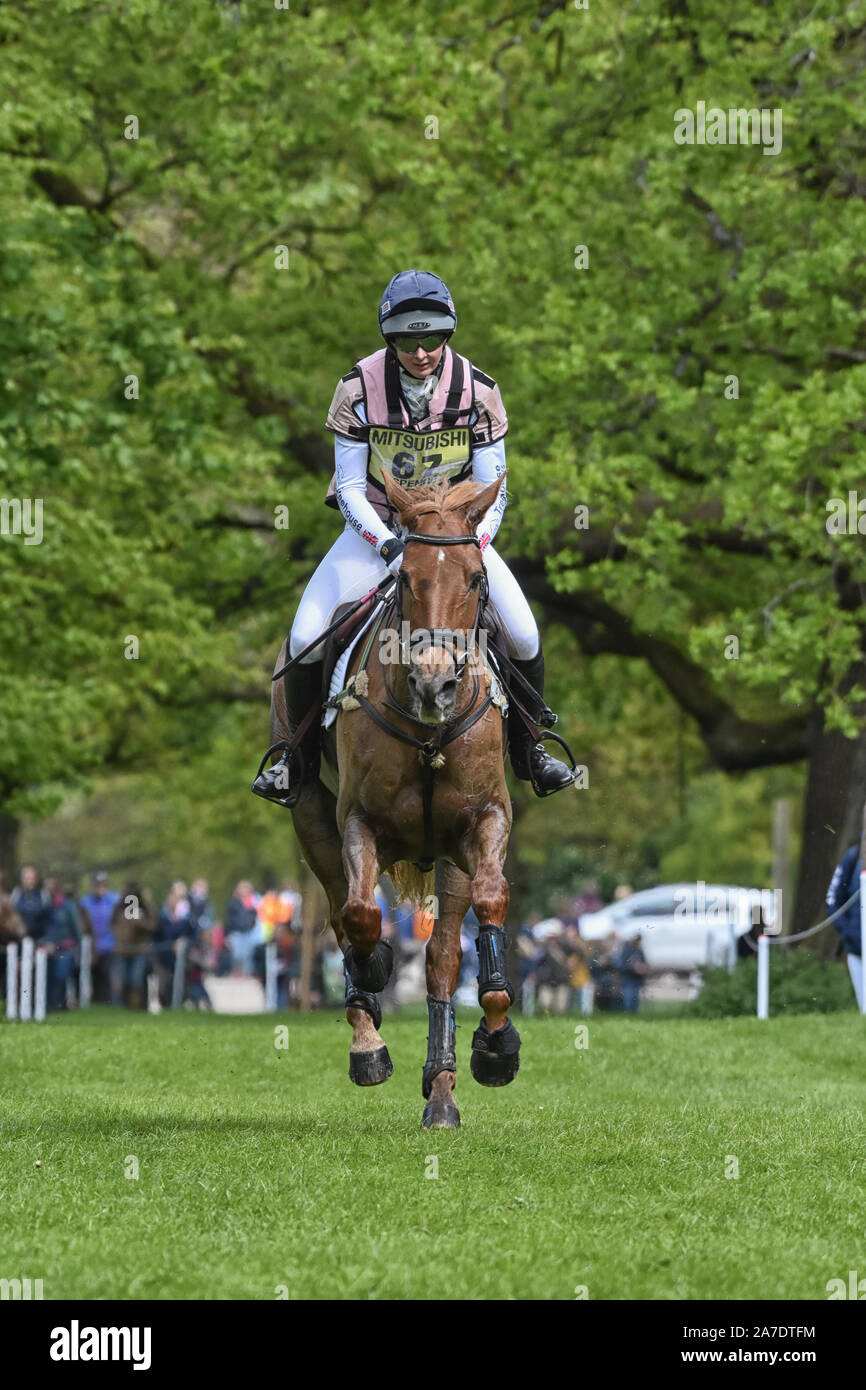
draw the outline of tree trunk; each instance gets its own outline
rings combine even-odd
[[[301,875],[302,913],[301,962],[299,986],[299,1008],[301,1013],[308,1013],[312,1010],[311,985],[315,952],[316,929],[323,917],[324,891],[315,877],[304,862]]]
[[[847,849],[859,839],[866,786],[866,726],[862,727],[857,740],[846,739],[837,731],[827,731],[824,726],[823,710],[819,708],[814,714],[804,813],[802,846],[791,930],[796,934],[825,917],[824,899],[834,869]],[[836,953],[839,938],[831,927],[809,939],[809,944],[823,959]]]
[[[509,978],[515,993],[515,1012],[522,1011],[522,996],[520,964],[520,956],[517,945],[520,927],[524,914],[524,902],[529,885],[525,870],[521,863],[518,850],[519,842],[518,823],[525,810],[525,806],[512,801],[513,823],[503,870],[510,886],[509,908],[505,923],[507,939],[506,955]]]
[[[16,883],[18,870],[18,844],[20,829],[20,821],[0,810],[0,887],[9,892]]]

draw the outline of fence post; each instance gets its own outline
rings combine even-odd
[[[43,949],[37,949],[35,957],[35,972],[34,1021],[40,1022],[45,1020],[46,1014],[47,972],[47,952]]]
[[[767,1020],[769,1013],[769,939],[764,933],[758,937],[757,948],[757,1018]]]
[[[19,1000],[19,1017],[21,1021],[28,1021],[32,1020],[33,1002],[34,939],[26,935],[21,944],[21,976]]]
[[[79,1008],[88,1008],[92,1002],[92,938],[87,935],[83,935],[80,944],[79,967]]]
[[[188,940],[184,935],[177,939],[175,956],[171,1000],[171,1007],[176,1010],[182,1006],[185,986],[186,968],[186,960],[188,945]]]
[[[17,942],[12,942],[7,946],[6,969],[7,1008],[6,1015],[8,1021],[17,1021],[19,1016],[19,947]]]
[[[272,940],[266,944],[265,951],[265,1006],[266,1012],[277,1012],[277,969],[278,963],[276,942]]]

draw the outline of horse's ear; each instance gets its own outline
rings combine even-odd
[[[387,498],[394,510],[401,519],[403,514],[413,504],[414,500],[410,492],[389,475],[387,471],[383,469],[382,480]]]
[[[500,489],[507,474],[507,470],[501,477],[493,481],[471,499],[464,512],[464,518],[469,529],[473,531],[496,499]]]

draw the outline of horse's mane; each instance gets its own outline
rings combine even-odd
[[[481,491],[483,486],[471,479],[454,485],[445,480],[419,487],[412,490],[410,502],[404,507],[397,507],[401,524],[411,527],[422,514],[437,513],[443,521],[455,513],[462,513],[470,501]]]

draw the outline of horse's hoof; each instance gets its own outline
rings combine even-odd
[[[474,1078],[478,1083],[488,1087],[503,1086],[511,1083],[519,1070],[520,1037],[511,1020],[507,1019],[504,1027],[491,1033],[487,1027],[486,1020],[482,1019],[473,1036],[470,1069]]]
[[[450,1098],[445,1100],[439,1099],[431,1099],[426,1106],[422,1118],[422,1127],[427,1128],[451,1128],[455,1129],[460,1127],[460,1115],[455,1103]]]
[[[385,1045],[373,1051],[350,1053],[349,1078],[355,1084],[361,1086],[375,1086],[383,1083],[393,1074],[394,1068],[386,1046]]]
[[[344,962],[353,984],[361,990],[376,994],[380,993],[390,978],[393,968],[393,949],[388,942],[379,940],[370,956],[362,957],[357,956],[352,946],[347,947],[344,958]]]

